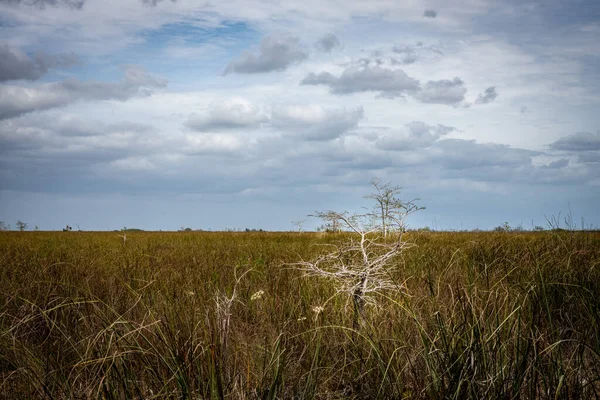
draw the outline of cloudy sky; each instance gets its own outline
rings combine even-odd
[[[319,225],[305,216],[318,209],[360,211],[373,177],[402,186],[404,199],[418,198],[427,209],[414,215],[408,224],[442,229],[491,228],[507,221],[512,225],[546,225],[545,217],[570,212],[577,223],[600,225],[600,4],[597,0],[464,0],[460,1],[336,0],[0,0],[0,219],[14,226],[18,218],[42,229],[61,229],[65,224],[99,230],[127,227],[170,230],[185,226],[207,229],[293,229],[291,221],[307,219],[307,229]]]

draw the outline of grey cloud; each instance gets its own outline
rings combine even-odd
[[[6,173],[0,176],[0,186],[7,188],[25,188],[36,191],[53,191],[71,188],[75,191],[98,190],[103,185],[96,171],[106,171],[111,162],[132,157],[142,157],[168,147],[166,138],[161,138],[152,127],[124,122],[105,124],[100,121],[83,121],[76,117],[58,115],[51,112],[49,116],[32,114],[9,120],[0,121],[0,150],[2,167]],[[111,179],[119,179],[113,172]]]
[[[320,154],[327,157],[328,162],[321,174],[334,170],[339,174],[343,169],[382,169],[401,172],[406,175],[409,179],[419,181],[423,179],[449,183],[446,179],[459,179],[464,182],[478,182],[490,189],[496,186],[490,182],[519,182],[534,183],[563,181],[566,175],[570,177],[569,168],[561,168],[560,173],[537,167],[532,162],[532,158],[543,153],[492,143],[480,143],[473,140],[449,139],[442,138],[452,128],[443,126],[430,125],[422,122],[408,124],[404,131],[391,132],[397,137],[404,138],[387,145],[397,145],[397,149],[383,148],[382,136],[374,140],[370,140],[361,135],[351,133],[343,136],[340,141],[333,141],[330,147],[315,146],[310,159],[319,159]],[[303,158],[305,154],[288,153],[282,155],[286,160],[292,157]],[[578,179],[589,179],[589,174]]]
[[[328,86],[331,92],[335,94],[345,94],[361,92],[377,92],[386,97],[395,97],[414,92],[419,89],[419,83],[416,79],[409,77],[403,70],[395,70],[379,67],[367,67],[350,67],[344,70],[340,76],[336,77],[327,72],[321,72],[320,74],[310,73],[301,81],[301,85],[323,85]]]
[[[307,58],[307,54],[301,45],[298,37],[286,36],[278,37],[274,35],[265,37],[261,42],[260,47],[257,54],[248,51],[244,52],[238,59],[231,61],[224,71],[225,75],[232,73],[248,74],[259,73],[264,73],[274,71],[282,71],[286,69],[291,65],[302,61]]]
[[[395,53],[399,55],[400,59],[392,58],[392,64],[396,63],[401,64],[412,64],[416,62],[418,58],[416,52],[414,48],[410,46],[394,46],[392,50]]]
[[[163,88],[167,86],[168,80],[159,76],[150,73],[140,66],[131,64],[124,66],[124,78],[125,78],[123,86],[144,87],[148,87]]]
[[[578,154],[578,162],[581,163],[600,163],[600,152],[586,152]]]
[[[517,148],[495,143],[479,143],[474,140],[450,139],[444,139],[436,142],[433,153],[433,160],[440,163],[450,169],[460,170],[484,167],[505,167],[531,166],[532,162],[532,157],[541,153]]]
[[[148,150],[152,145],[152,136],[153,130],[150,126],[134,123],[120,122],[107,124],[97,121],[87,121],[73,115],[37,115],[33,114],[19,118],[8,120],[0,121],[0,147],[4,154],[15,155],[21,158],[52,159],[65,156],[69,156],[72,160],[111,160],[129,153],[143,152]]]
[[[493,87],[488,87],[484,92],[484,93],[479,94],[477,99],[476,102],[478,104],[485,104],[493,102],[496,99],[498,95],[496,91],[495,87],[491,86]]]
[[[242,98],[235,98],[211,104],[205,113],[193,113],[183,125],[193,130],[201,132],[222,131],[244,128],[249,129],[262,127],[270,127],[282,132],[285,137],[302,139],[312,141],[326,141],[339,137],[350,130],[357,127],[358,123],[365,115],[362,107],[348,110],[344,108],[337,109],[324,107],[320,105],[296,105],[274,106],[269,117],[261,108]]]
[[[600,150],[600,130],[595,133],[585,132],[580,132],[562,138],[551,144],[550,148],[554,150],[575,151],[573,152],[588,151],[596,151]]]
[[[164,1],[165,0],[141,0],[142,3],[147,6],[151,6],[154,7],[160,3]],[[169,0],[173,3],[174,3],[178,0]]]
[[[120,83],[109,83],[93,81],[82,81],[75,79],[68,79],[63,81],[45,84],[35,87],[25,87],[10,85],[0,86],[0,119],[10,118],[33,111],[59,107],[80,100],[118,100],[123,101],[138,95],[149,95],[152,88],[161,88],[166,86],[168,80],[152,75],[139,66],[130,65],[125,68],[125,77]]]
[[[432,175],[440,179],[453,178],[483,182],[521,180],[535,183],[538,177],[533,175],[539,170],[532,163],[532,158],[542,153],[494,143],[479,143],[474,140],[448,139],[443,138],[452,127],[430,125],[420,122],[406,126],[406,131],[394,132],[380,136],[370,144],[362,140],[351,153],[351,160],[361,159],[361,163],[368,163],[370,159],[375,164],[379,164],[381,168],[397,169],[403,171],[414,179],[415,176],[421,176],[425,179],[430,179]],[[551,179],[548,170],[544,177]],[[344,154],[348,153],[349,149],[344,149]]]
[[[420,90],[415,97],[422,102],[427,103],[431,103],[455,105],[463,101],[467,90],[463,82],[460,78],[456,77],[452,80],[448,80],[428,81]]]
[[[83,6],[86,0],[2,0],[9,4],[19,4],[27,6],[37,7],[43,9],[47,6],[51,6],[54,7],[58,6],[62,6],[74,9],[82,9]]]
[[[271,124],[275,127],[284,132],[288,132],[295,136],[300,137],[306,140],[317,141],[325,141],[337,138],[352,129],[357,127],[359,121],[364,118],[364,111],[362,107],[348,110],[344,108],[340,109],[329,109],[316,105],[311,105],[307,106],[282,106],[273,108]]]
[[[273,112],[274,127],[282,131],[281,137],[270,136],[255,147],[244,141],[243,135],[197,134],[175,137],[148,129],[123,126],[115,128],[99,123],[100,135],[93,130],[94,121],[82,120],[72,115],[62,116],[59,111],[41,114],[32,114],[16,119],[0,121],[0,149],[4,154],[0,159],[0,184],[3,188],[83,192],[90,191],[121,190],[125,193],[155,191],[159,185],[164,191],[174,190],[197,191],[197,187],[209,186],[212,179],[236,188],[259,187],[266,183],[278,186],[302,187],[302,182],[322,183],[356,179],[357,174],[371,176],[374,170],[400,174],[421,190],[423,184],[454,186],[457,179],[467,187],[497,188],[499,183],[553,184],[559,179],[571,184],[570,168],[545,169],[532,165],[531,158],[537,153],[495,144],[484,144],[466,140],[442,139],[452,127],[416,122],[408,123],[403,134],[422,144],[412,150],[399,153],[381,150],[375,138],[371,140],[355,132],[342,133],[338,140],[308,141],[304,134],[319,131],[326,135],[336,128],[340,132],[351,130],[363,110],[357,109],[326,109],[319,106],[300,106],[295,107],[276,107]],[[346,121],[341,127],[326,124],[336,120]],[[579,181],[589,180],[592,173],[586,172]]]
[[[56,84],[47,84],[35,89],[4,85],[0,87],[0,120],[7,118],[13,117],[33,111],[38,110],[43,110],[67,104],[70,100],[68,93],[55,91]]]
[[[543,166],[543,168],[552,169],[558,169],[563,168],[569,165],[569,159],[560,159]]]
[[[230,135],[210,134],[187,135],[165,134],[151,126],[118,121],[107,125],[100,121],[84,120],[72,115],[61,115],[59,111],[40,115],[32,114],[9,120],[0,121],[0,172],[0,187],[26,188],[37,190],[63,190],[68,187],[76,191],[96,190],[108,183],[109,190],[114,190],[122,181],[124,191],[144,187],[150,191],[160,178],[178,181],[174,184],[183,184],[200,170],[204,176],[216,162],[224,162],[214,174],[224,170],[235,170],[239,164],[242,141]],[[131,181],[131,174],[146,174],[146,181]],[[228,154],[238,159],[225,161],[223,157]],[[172,176],[176,170],[178,179]]]
[[[339,79],[328,72],[322,72],[318,74],[310,72],[301,82],[302,85],[325,85],[332,86],[336,84]]]
[[[70,137],[93,136],[100,135],[107,132],[107,126],[97,122],[92,124],[74,115],[62,115],[58,116],[50,115],[29,114],[20,118],[9,119],[0,121],[0,141],[4,150],[18,148],[23,149],[28,149],[41,148],[61,137]]]
[[[86,1],[87,0],[3,0],[1,1],[10,4],[18,4],[33,7],[35,7],[43,9],[48,6],[54,7],[61,6],[74,9],[82,9]],[[143,5],[150,6],[155,6],[165,0],[140,0]],[[178,0],[169,0],[174,3]]]
[[[340,47],[341,43],[339,39],[336,35],[330,33],[325,35],[316,42],[315,46],[320,50],[324,52],[330,52],[335,49]]]
[[[38,116],[34,114],[29,116],[26,120],[29,125],[40,126],[53,131],[61,136],[66,137],[97,136],[109,133],[122,133],[126,132],[133,133],[144,133],[152,131],[151,126],[138,123],[126,122],[122,122],[106,124],[93,121],[85,120],[76,115],[69,114]],[[10,119],[6,122],[11,123]]]
[[[32,58],[23,52],[17,49],[9,47],[7,43],[0,43],[0,82],[22,79],[29,80],[37,80],[47,73],[49,69],[53,68],[68,67],[75,64],[80,61],[76,55],[52,55],[43,53],[39,53]]]
[[[201,114],[193,113],[189,118],[185,125],[192,130],[200,131],[223,130],[241,128],[256,128],[262,123],[267,121],[268,119],[260,109],[260,108],[252,104],[247,100],[238,98],[225,101],[217,102],[211,104],[207,113]]]
[[[432,9],[428,9],[424,11],[423,16],[423,17],[430,18],[436,18],[438,12]]]
[[[419,42],[415,45],[396,45],[392,48],[392,52],[397,55],[390,58],[391,65],[404,65],[411,64],[422,61],[433,62],[440,59],[443,53],[436,45],[425,45],[421,42]]]
[[[463,81],[457,77],[451,80],[428,81],[425,85],[421,85],[419,81],[409,76],[402,69],[389,69],[384,67],[364,65],[348,67],[337,77],[328,72],[322,72],[318,74],[310,73],[299,83],[303,85],[321,85],[328,86],[331,94],[346,94],[364,92],[378,92],[378,96],[384,98],[392,98],[410,95],[424,103],[432,103],[456,105],[463,101],[467,90]]]
[[[406,125],[404,130],[399,132],[395,131],[387,133],[379,137],[375,143],[376,147],[382,150],[403,151],[429,147],[441,137],[455,130],[455,128],[442,125],[430,125],[420,121],[415,121]]]
[[[110,83],[90,81],[80,81],[76,79],[69,79],[53,85],[56,92],[65,94],[74,101],[79,100],[117,100],[124,101],[137,95],[150,95],[149,88],[162,88],[166,86],[166,81],[150,76],[147,81],[142,81],[138,79],[131,81],[126,79],[118,83]]]

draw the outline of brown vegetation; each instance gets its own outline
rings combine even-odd
[[[316,259],[323,249],[322,244],[347,240],[347,234],[277,233],[128,233],[126,242],[115,233],[82,233],[0,232],[0,398],[232,398],[321,398],[599,398],[600,390],[600,233],[563,231],[527,233],[406,233],[404,240],[417,244],[394,261],[389,276],[403,288],[378,293],[377,306],[369,309],[359,330],[353,328],[353,314],[345,296],[335,296],[335,283],[312,279],[289,265],[301,259]]]

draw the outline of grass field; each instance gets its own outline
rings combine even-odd
[[[289,263],[316,257],[323,249],[321,244],[347,240],[346,234],[286,233],[128,233],[126,242],[116,233],[60,232],[0,232],[0,397],[8,399],[145,398],[244,399],[429,398],[434,399],[495,398],[600,398],[600,232],[551,232],[407,233],[404,239],[417,244],[390,265],[390,275],[404,288],[381,293],[375,306],[368,306],[361,326],[353,325],[352,306],[330,282],[307,276]]]

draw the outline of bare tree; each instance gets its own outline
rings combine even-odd
[[[315,214],[309,214],[308,217],[317,217],[323,220],[325,222],[320,229],[326,232],[336,233],[341,232],[343,227],[341,225],[337,213],[330,211],[328,212],[315,212]]]
[[[390,213],[385,222],[387,227],[396,231],[393,242],[378,235],[382,228],[379,224],[372,224],[372,217],[371,213],[359,214],[351,214],[344,212],[326,211],[313,214],[331,223],[335,221],[337,225],[352,234],[348,241],[336,244],[325,245],[329,250],[313,260],[294,263],[309,276],[317,276],[334,282],[338,293],[344,293],[352,300],[354,313],[353,322],[355,328],[359,328],[360,323],[364,318],[364,309],[367,304],[376,305],[375,296],[383,291],[393,289],[402,291],[404,287],[392,278],[389,269],[404,250],[415,245],[403,240],[403,233],[404,219],[408,213]],[[405,209],[415,211],[420,209],[410,203],[405,203]]]
[[[237,296],[238,286],[245,275],[252,271],[252,269],[247,270],[238,277],[236,270],[234,268],[234,276],[235,282],[230,296],[224,292],[217,290],[214,296],[215,306],[214,320],[211,321],[207,313],[207,325],[212,327],[213,332],[216,336],[213,349],[216,355],[214,359],[220,369],[226,373],[226,379],[230,381],[231,377],[226,364],[229,352],[228,345],[230,335],[232,308],[234,302],[238,301]],[[217,383],[220,393],[222,390],[222,375],[217,373]],[[264,292],[259,295],[262,296]]]
[[[303,230],[303,225],[305,221],[306,220],[295,220],[297,221],[292,221],[292,224],[296,227],[298,232],[302,232]]]
[[[21,231],[25,231],[27,228],[28,224],[19,220],[16,223],[16,225],[20,232]]]
[[[405,202],[398,197],[401,191],[400,187],[391,185],[391,183],[384,183],[378,178],[373,178],[370,183],[375,187],[375,192],[364,197],[375,201],[372,216],[379,221],[380,227],[385,239],[391,228],[405,230],[404,220],[407,215],[425,207],[419,207],[414,203],[417,199],[411,201]],[[397,222],[401,222],[400,226]]]
[[[6,224],[5,221],[0,221],[0,231],[5,231],[9,230],[9,228]]]

